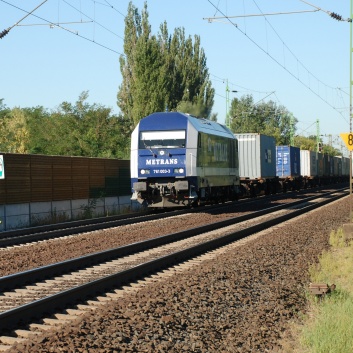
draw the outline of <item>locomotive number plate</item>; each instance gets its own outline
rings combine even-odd
[[[153,169],[153,173],[156,174],[170,174],[171,172],[171,170],[169,169]]]

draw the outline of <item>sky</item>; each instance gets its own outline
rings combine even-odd
[[[212,112],[217,114],[219,123],[223,123],[231,100],[246,95],[252,95],[255,103],[272,101],[290,111],[298,121],[296,134],[304,136],[316,135],[318,127],[324,143],[332,144],[347,154],[339,134],[350,132],[350,23],[346,20],[351,17],[349,0],[285,0],[148,0],[147,4],[152,34],[158,34],[161,23],[166,22],[169,33],[173,34],[175,28],[184,28],[187,36],[200,35],[201,44],[206,56],[210,79],[215,90],[215,101]],[[0,98],[8,108],[42,106],[49,110],[55,109],[64,101],[75,104],[82,92],[89,91],[89,102],[112,108],[114,113],[120,113],[115,99],[122,80],[118,58],[123,54],[124,22],[129,0],[0,0],[0,32],[10,28],[9,33],[0,40]],[[146,0],[133,0],[133,5],[141,12]],[[339,14],[344,22],[331,17],[330,13]]]

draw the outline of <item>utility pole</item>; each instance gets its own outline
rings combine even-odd
[[[290,119],[290,146],[294,146],[294,119],[293,114],[291,114]]]
[[[228,109],[229,101],[229,93],[228,78],[226,81],[226,113],[225,124],[229,129],[230,127],[230,121]]]
[[[316,122],[316,127],[317,129],[316,134],[316,138],[317,152],[319,152],[320,136],[320,130],[319,123],[319,119],[317,119]]]
[[[229,105],[230,100],[229,97],[230,89],[229,91],[228,80],[227,78],[226,83],[226,113],[225,124],[230,130],[231,121],[229,113],[230,106]],[[237,90],[232,90],[231,92],[235,93],[239,92]]]
[[[350,63],[349,70],[350,75],[349,84],[349,132],[352,133],[352,83],[353,85],[352,76],[352,51],[353,51],[352,47],[353,43],[352,34],[352,20],[349,24],[350,28],[350,49],[349,53],[350,53],[349,59]],[[353,0],[351,0],[351,20],[353,17]]]
[[[329,146],[332,147],[333,143],[333,141],[332,134],[328,134],[329,142]]]
[[[353,0],[351,0],[351,22],[349,23],[350,33],[350,49],[349,53],[350,63],[349,70],[350,74],[349,83],[349,134],[352,134],[352,49],[352,29],[353,7]],[[349,151],[349,220],[351,224],[352,222],[352,151]]]

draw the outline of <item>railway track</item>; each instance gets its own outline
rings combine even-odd
[[[96,297],[100,294],[105,293],[101,300],[109,300],[109,296],[114,296],[113,290],[152,273],[159,271],[230,243],[249,235],[280,223],[328,203],[346,195],[347,191],[313,197],[243,216],[178,233],[168,235],[147,241],[95,254],[53,265],[0,278],[0,286],[6,290],[0,298],[0,330],[3,335],[22,326],[28,328],[28,323],[42,318],[43,314],[66,308],[80,300],[82,305],[88,300]],[[10,337],[1,337],[0,341],[4,344],[17,340],[26,335],[35,334],[35,329],[43,329],[42,323],[32,324],[31,330],[14,332]],[[43,321],[48,323],[53,319],[48,318]],[[57,318],[69,317],[57,314]],[[221,232],[220,227],[226,227]]]
[[[136,213],[85,220],[62,223],[37,227],[13,230],[0,233],[0,248],[10,246],[52,239],[87,232],[103,229],[153,220],[163,217],[164,213],[138,212]],[[187,210],[178,210],[180,211],[170,212],[170,214],[182,214],[187,212]]]
[[[238,202],[205,206],[192,209],[160,210],[153,212],[150,210],[143,212],[113,216],[55,224],[30,228],[18,229],[4,232],[0,232],[0,248],[2,248],[60,238],[68,236],[72,236],[86,232],[90,232],[105,229],[131,224],[135,224],[163,218],[176,216],[194,212],[213,211],[215,212],[224,210],[226,208],[240,208],[245,204],[250,204],[255,202],[258,204],[265,203],[270,199],[271,201],[280,200],[286,198],[290,198],[305,197],[305,193],[313,194],[320,194],[328,191],[317,189],[312,190],[302,190],[299,192],[289,192],[285,194],[272,195],[258,198],[256,200],[252,199],[243,199]]]

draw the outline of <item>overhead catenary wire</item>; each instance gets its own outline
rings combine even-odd
[[[70,22],[58,22],[54,24],[57,25],[63,25],[78,24],[82,24],[91,23],[94,21],[72,21]],[[17,26],[21,27],[40,26],[46,26],[55,27],[51,24],[47,23],[33,23],[31,24],[18,24]]]
[[[235,18],[254,17],[259,17],[277,15],[285,15],[305,13],[308,13],[320,11],[321,10],[315,9],[317,10],[304,10],[300,11],[282,12],[267,13],[255,14],[238,15],[234,16],[228,16],[228,18]],[[224,19],[226,18],[222,16],[218,17],[213,16],[215,17],[204,18],[202,19],[207,20],[210,22],[216,22],[219,20]]]
[[[100,2],[96,1],[97,4],[101,4],[100,3],[105,6],[116,4],[117,3],[112,1],[114,0],[107,1],[101,0]],[[106,8],[108,9],[103,11],[108,12],[112,13],[113,12],[110,8]],[[273,87],[262,87],[269,90],[275,88]],[[60,0],[60,4],[64,7],[66,7],[66,5],[62,2]],[[91,14],[91,12],[86,10],[85,12],[85,8],[83,8],[84,12]],[[92,39],[92,37],[91,35],[86,33],[86,36]],[[72,1],[69,0],[70,3],[74,4],[76,3],[77,5],[77,0],[76,2]],[[315,86],[311,86],[316,92],[316,86],[318,85],[313,85]],[[217,0],[213,2],[216,4],[221,2],[218,0]],[[44,8],[48,8],[46,6],[44,7],[43,5],[43,10],[39,10],[44,12]],[[101,21],[102,24],[106,24],[106,22],[105,21]],[[56,18],[51,19],[55,22],[56,22]],[[67,11],[73,12],[69,8]],[[8,0],[9,2],[13,2],[14,4],[14,1]],[[42,16],[46,18],[49,16],[44,15],[46,16]],[[29,22],[28,19],[27,21],[23,21],[23,23],[25,22]],[[320,17],[328,17],[326,16],[320,15],[322,16]],[[65,24],[61,24],[61,26],[65,26]],[[16,30],[20,32],[19,28],[18,30],[17,28]],[[296,73],[296,70],[292,71]],[[303,77],[299,77],[302,79],[303,79],[304,75]],[[306,82],[305,77],[304,80],[304,82]],[[37,0],[38,2],[42,0]],[[77,17],[77,14],[74,16]],[[94,18],[97,19],[99,22],[98,18]],[[15,19],[17,20],[17,16]],[[330,94],[328,97],[330,98]],[[76,7],[80,8],[79,6]],[[40,11],[36,12],[39,13],[39,12]],[[75,33],[74,33],[75,35],[77,34]],[[110,46],[109,43],[108,46]],[[111,47],[114,48],[114,46]],[[282,61],[280,60],[279,60],[280,62]],[[326,96],[324,95],[323,95],[324,97]],[[114,16],[117,17],[119,16]],[[28,31],[23,31],[26,32]],[[100,38],[95,38],[98,39]],[[281,60],[281,55],[280,58]],[[287,62],[286,64],[288,65]],[[256,12],[255,10],[254,12]],[[20,17],[19,15],[18,17]],[[37,20],[36,22],[38,22]],[[82,27],[81,25],[80,27]],[[49,6],[49,3],[48,4]],[[92,16],[93,18],[93,15]],[[287,67],[288,69],[288,66]]]
[[[125,18],[125,15],[121,12],[118,10],[112,5],[107,1],[105,0],[105,4],[106,3],[114,10]]]
[[[352,22],[352,19],[350,18],[345,19],[340,15],[333,12],[327,10],[323,10],[323,9],[304,0],[298,0],[306,4],[315,8],[319,11],[325,12],[326,13],[331,17],[340,21],[343,21]]]
[[[265,99],[271,95],[274,95],[279,105],[278,110],[280,110],[284,107],[277,95],[275,91],[270,91],[272,92],[266,91],[260,91],[258,90],[245,87],[227,80],[211,73],[210,72],[210,76],[215,77],[211,80],[214,81],[225,83],[227,81],[228,84],[237,88],[237,93],[246,92],[253,92],[257,94],[258,96],[261,95],[266,95],[254,104],[257,104]],[[224,99],[228,99],[227,98],[226,96],[215,92],[215,95]],[[241,90],[238,89],[240,88]]]
[[[36,7],[31,11],[26,14],[25,16],[18,21],[12,26],[4,30],[0,33],[0,39],[2,38],[9,33],[10,30],[16,26],[26,18],[29,16],[46,2],[48,1],[46,0],[43,1],[43,2]],[[1,0],[1,1],[10,5],[12,5],[3,0]]]
[[[222,10],[217,7],[211,0],[207,0],[211,5],[216,8],[219,13],[223,16],[223,18],[227,20],[227,23],[231,24],[234,28],[240,32],[249,40],[259,49],[272,59],[275,63],[281,67],[294,78],[305,87],[334,110],[348,123],[348,121],[341,111],[339,111],[337,107],[333,106],[331,103],[324,99],[321,95],[314,91],[311,87],[298,77],[292,72],[283,64],[266,50],[252,38],[240,28],[237,24],[233,22],[231,18],[222,12]],[[311,72],[306,69],[309,73]],[[315,77],[314,75],[311,76]],[[325,85],[328,87],[330,86]]]
[[[352,22],[352,18],[347,18],[345,19],[340,15],[334,12],[329,11],[323,9],[308,2],[304,0],[298,0],[306,4],[315,8],[314,10],[300,10],[296,11],[280,12],[265,13],[253,14],[248,14],[232,16],[222,16],[214,17],[216,16],[203,18],[204,20],[208,20],[208,22],[215,22],[226,19],[227,18],[234,18],[255,17],[271,16],[278,15],[289,15],[296,14],[309,13],[321,11],[327,14],[331,17],[340,21],[343,21]],[[219,12],[217,9],[216,13]],[[218,4],[217,7],[218,9]]]
[[[124,54],[113,49],[96,41],[90,39],[80,34],[76,31],[71,30],[60,25],[61,24],[55,23],[53,22],[43,18],[33,13],[33,9],[30,14],[28,11],[27,11],[4,0],[0,0],[2,2],[19,10],[27,13],[28,14],[24,18],[29,16],[30,15],[31,15],[41,20],[54,27],[57,27],[66,31],[79,37],[95,44],[105,49],[120,55],[124,56]],[[13,28],[19,21],[17,23],[10,28]],[[0,38],[2,38],[1,33],[0,34]],[[121,36],[117,35],[115,35],[119,37]]]
[[[242,90],[249,91],[262,94],[267,94],[270,92],[266,91],[261,91],[253,89],[248,88],[231,82],[229,80],[228,84],[233,86],[241,88]],[[224,78],[222,78],[211,73],[209,74],[212,76],[220,82],[225,83],[226,79]]]
[[[331,89],[337,89],[328,85],[323,82],[313,74],[310,71],[297,57],[293,52],[285,43],[278,33],[267,19],[265,18],[266,21],[279,39],[285,47],[290,53],[297,61],[297,63],[301,65],[310,75],[323,85]],[[259,16],[265,17],[270,14],[265,13],[262,13],[259,7],[255,1],[254,2],[255,4],[261,13],[260,14],[252,15],[227,16],[225,17],[217,17],[218,19],[223,18],[229,18],[227,19],[240,17]],[[322,10],[321,8],[316,7],[316,9],[312,11],[306,11],[288,12],[284,13],[284,12],[271,13],[274,14],[290,14],[304,12],[312,12],[323,11],[330,14],[332,12]],[[310,4],[303,0],[298,0],[303,2],[312,6],[315,6]],[[203,19],[207,19],[209,18],[205,18]],[[299,77],[299,73],[297,76]]]
[[[115,33],[103,25],[98,22],[97,21],[86,14],[82,12],[83,11],[79,9],[69,3],[65,0],[61,0],[65,3],[72,8],[78,12],[82,15],[93,21],[96,24],[107,31],[116,36],[120,38],[121,39],[123,39],[124,38]]]
[[[268,95],[274,94],[274,91],[271,92],[267,91],[261,91],[245,87],[228,81],[228,84],[232,86],[236,87],[238,93],[241,93],[242,91],[247,92],[253,92],[260,95],[265,95],[263,94],[270,96]],[[211,80],[214,82],[220,82],[225,83],[226,79],[222,78],[211,73],[210,72],[210,76],[215,77]],[[215,95],[222,98],[227,99],[227,97],[226,96],[215,92]],[[276,97],[278,101],[280,100]],[[263,98],[264,100],[267,96],[264,98]],[[241,91],[239,89],[240,87]]]
[[[307,71],[309,75],[315,79],[324,86],[331,89],[337,89],[326,84],[312,73],[299,59],[288,46],[281,37],[269,21],[265,18],[266,21],[283,45],[296,60],[297,61],[297,65],[299,64]],[[261,13],[261,11],[258,5],[255,0],[253,0],[256,6],[259,10]]]
[[[125,16],[122,12],[117,9],[107,1],[105,0],[104,1],[106,2],[104,3],[100,1],[94,0],[89,0],[92,2],[99,5],[111,8],[112,9],[118,13],[123,17],[125,18]]]

